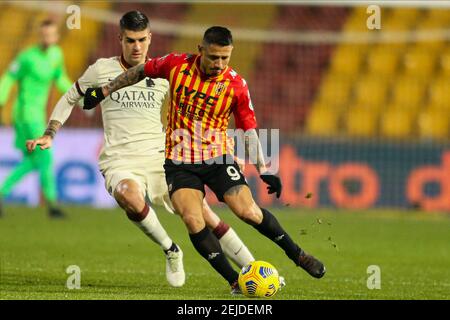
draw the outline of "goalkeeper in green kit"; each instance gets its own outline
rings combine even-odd
[[[57,195],[56,183],[53,171],[53,156],[51,150],[37,150],[33,153],[27,153],[25,140],[39,138],[46,127],[47,117],[46,107],[50,89],[54,82],[61,93],[69,90],[72,84],[65,72],[62,49],[56,44],[59,37],[57,25],[52,20],[44,20],[39,27],[40,43],[22,51],[11,64],[8,70],[0,79],[0,108],[8,101],[9,92],[14,83],[18,82],[18,96],[13,108],[12,120],[15,131],[15,145],[23,154],[23,159],[6,178],[0,186],[0,216],[2,212],[2,198],[8,196],[15,185],[19,183],[24,176],[35,170],[39,171],[40,184],[47,203],[49,215],[56,218],[65,216],[60,209],[56,207]]]

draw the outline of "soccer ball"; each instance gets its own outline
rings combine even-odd
[[[269,263],[264,261],[253,261],[242,268],[239,274],[238,283],[243,294],[248,297],[260,297],[268,298],[273,296],[280,289],[279,274],[275,267]]]

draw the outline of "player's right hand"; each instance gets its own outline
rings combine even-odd
[[[28,151],[29,152],[33,152],[38,145],[39,145],[41,150],[51,148],[53,140],[52,137],[48,136],[49,135],[45,135],[41,137],[36,139],[26,141],[26,147]]]
[[[99,103],[105,99],[105,97],[103,93],[102,88],[88,88],[85,93],[83,103],[84,103],[83,108],[83,109],[88,110],[95,108]]]

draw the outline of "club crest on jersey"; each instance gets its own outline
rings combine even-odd
[[[217,82],[214,89],[215,95],[220,95],[222,94],[226,87],[226,85],[222,82],[219,82],[218,84]]]

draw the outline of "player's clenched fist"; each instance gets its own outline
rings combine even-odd
[[[36,139],[26,141],[26,147],[28,151],[29,152],[33,152],[38,144],[42,150],[46,149],[51,148],[53,140],[52,137],[48,136],[49,135],[45,135],[41,137]]]
[[[105,97],[102,91],[102,88],[88,88],[85,93],[84,98],[84,104],[83,109],[89,110],[95,108],[99,103],[105,99]]]

